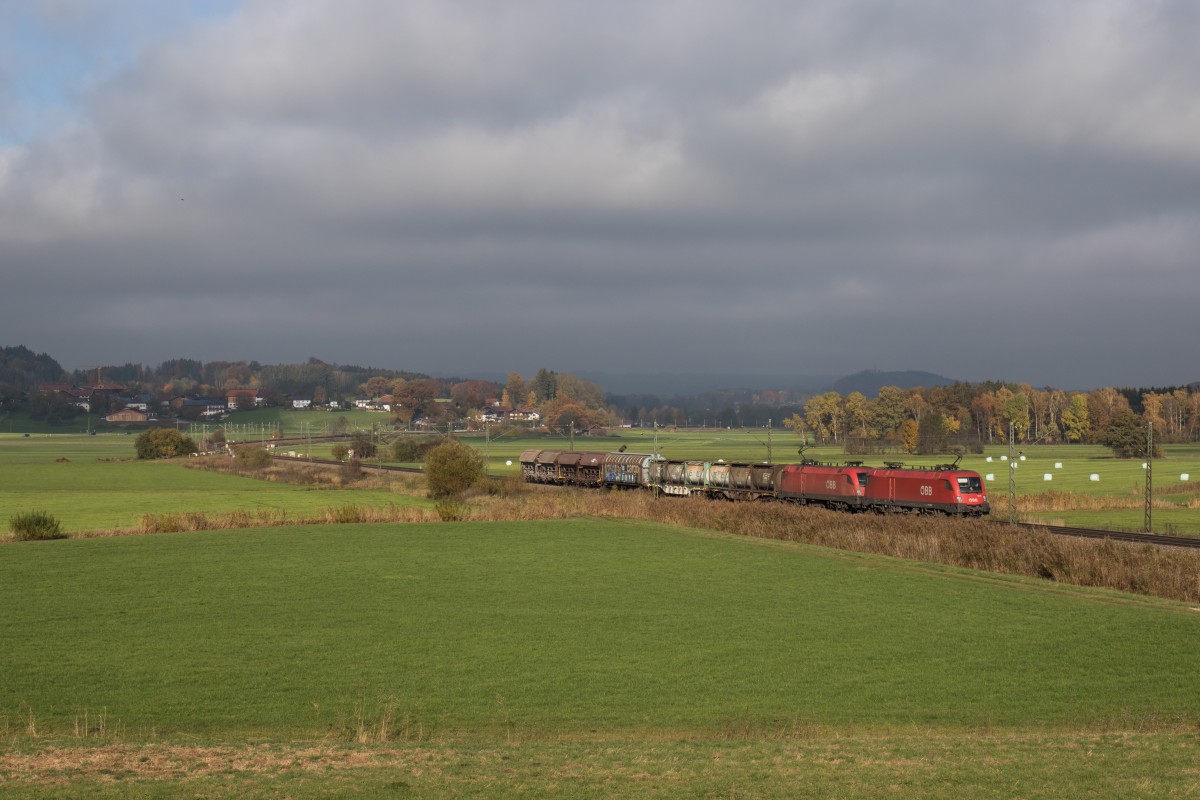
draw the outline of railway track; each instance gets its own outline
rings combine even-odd
[[[1006,520],[994,520],[999,524],[1011,524],[1029,530],[1036,530],[1058,535],[1082,538],[1103,539],[1186,548],[1200,549],[1200,537],[1186,537],[1147,533],[1066,527],[1024,522],[1010,523]],[[337,460],[297,456],[273,455],[274,460],[309,463],[330,466],[344,466],[344,462]],[[362,462],[362,469],[422,474],[421,468],[373,464]]]
[[[1200,548],[1200,537],[1187,537],[1148,533],[1097,529],[1076,528],[1035,523],[1009,523],[1003,520],[1000,524],[1012,524],[1025,529],[1043,531],[1057,535],[1070,536],[1081,538],[1106,539],[1129,542],[1188,548]]]
[[[272,458],[279,461],[308,463],[322,465],[343,467],[347,462],[331,459],[327,459],[299,456],[293,456],[273,454]],[[364,469],[421,474],[424,470],[414,467],[404,467],[391,465],[373,464],[363,461],[359,465]]]

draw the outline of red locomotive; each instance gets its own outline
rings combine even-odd
[[[864,499],[869,507],[879,510],[892,510],[938,512],[949,514],[982,515],[990,511],[982,478],[977,472],[957,469],[953,464],[927,468],[904,467],[897,463],[888,463],[884,469],[871,469],[869,479],[865,487]]]

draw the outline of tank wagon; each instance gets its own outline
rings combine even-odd
[[[776,500],[801,504],[814,504],[845,511],[932,513],[976,516],[990,513],[984,482],[977,472],[959,469],[954,465],[911,467],[889,462],[885,468],[864,467],[859,461],[838,465],[808,461],[798,464],[747,463],[691,460],[667,460],[656,454],[528,450],[520,455],[522,475],[527,482],[550,484],[648,489],[672,496],[698,495],[733,500]]]
[[[680,496],[700,494],[734,500],[771,499],[775,497],[775,466],[768,463],[733,463],[720,460],[715,462],[659,460],[651,468],[651,483],[649,487],[669,495]]]
[[[642,488],[652,486],[649,464],[661,458],[648,454],[587,452],[543,450],[527,450],[520,455],[520,463],[523,477],[527,482],[564,485],[591,486],[611,485]]]

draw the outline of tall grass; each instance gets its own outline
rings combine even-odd
[[[81,538],[125,535],[235,529],[258,527],[275,527],[297,525],[379,523],[409,523],[437,521],[439,517],[434,509],[391,504],[385,507],[347,505],[328,507],[313,514],[292,516],[281,510],[266,510],[254,512],[240,511],[208,514],[200,512],[156,514],[143,515],[139,528],[91,532],[82,534]]]

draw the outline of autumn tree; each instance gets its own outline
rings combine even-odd
[[[1003,406],[1003,418],[1007,426],[1011,425],[1018,440],[1023,440],[1027,438],[1030,426],[1029,402],[1024,392],[1011,393],[1006,399]]]
[[[428,378],[405,381],[397,381],[393,387],[393,395],[394,405],[399,405],[406,409],[410,420],[420,418],[429,414],[432,406],[438,395],[439,385],[437,381]],[[395,406],[392,412],[395,416]]]
[[[543,425],[549,430],[556,431],[563,430],[567,431],[585,428],[593,424],[602,424],[598,413],[584,405],[566,396],[553,399],[544,404],[542,412]]]
[[[1086,440],[1090,432],[1089,407],[1086,394],[1076,393],[1069,397],[1066,407],[1061,414],[1066,438],[1069,442],[1080,442]]]
[[[949,452],[950,446],[950,432],[946,422],[946,418],[937,413],[928,413],[923,415],[921,420],[917,425],[918,429],[916,447],[917,452],[923,454],[933,454]]]
[[[568,373],[559,373],[555,375],[556,396],[566,396],[587,407],[594,409],[603,409],[605,405],[606,393],[600,385]]]
[[[521,374],[516,372],[508,372],[504,392],[509,399],[503,404],[509,407],[517,407],[524,403],[528,395],[528,389],[525,381]]]
[[[1126,412],[1133,414],[1127,398],[1115,389],[1110,386],[1090,392],[1088,397],[1089,418],[1091,422],[1092,430],[1098,433],[1105,431],[1115,417]]]
[[[450,396],[460,408],[467,410],[479,409],[484,407],[488,400],[496,396],[498,389],[498,385],[490,381],[480,380],[468,380],[452,385],[450,392]]]
[[[373,398],[377,398],[386,394],[390,394],[392,390],[393,379],[383,376],[373,376],[360,386],[360,390],[368,397]]]
[[[842,426],[843,414],[841,397],[837,392],[832,391],[812,398],[804,405],[806,425],[816,434],[822,443],[828,440],[838,442]]]
[[[870,412],[869,401],[861,392],[853,391],[844,399],[843,410],[847,432],[854,431],[861,439],[866,439],[869,435]]]
[[[897,435],[904,450],[910,454],[916,452],[918,446],[919,436],[919,429],[917,423],[912,419],[907,419],[902,422],[897,431]]]
[[[797,413],[793,413],[790,417],[783,419],[783,426],[791,430],[800,437],[803,443],[807,444],[807,425],[804,417]]]
[[[1134,458],[1146,456],[1147,434],[1147,423],[1131,411],[1121,410],[1113,417],[1100,437],[1100,443],[1110,448],[1118,458]],[[1156,443],[1154,456],[1161,457],[1161,452]]]
[[[870,404],[871,410],[872,423],[878,438],[887,439],[894,435],[907,416],[907,404],[904,392],[896,386],[883,386],[877,396]]]

